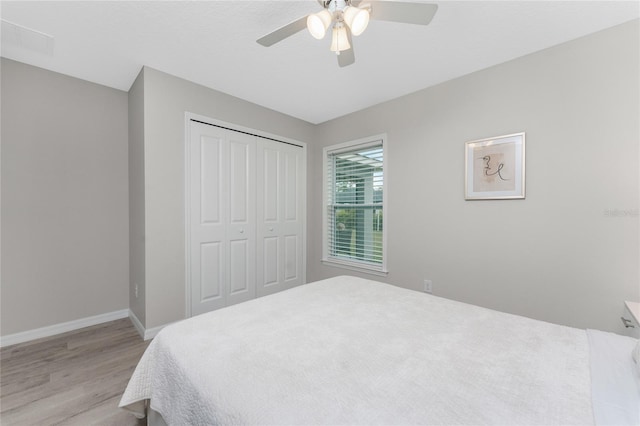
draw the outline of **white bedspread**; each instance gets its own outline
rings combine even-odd
[[[144,354],[121,400],[121,406],[140,410],[139,400],[151,399],[151,407],[161,413],[168,425],[259,424],[397,424],[592,425],[588,343],[585,331],[510,315],[372,281],[349,277],[336,277],[199,316],[162,329]]]
[[[586,330],[590,344],[590,360],[593,410],[596,424],[604,426],[640,425],[640,380],[631,353],[638,340],[633,338],[595,330]]]

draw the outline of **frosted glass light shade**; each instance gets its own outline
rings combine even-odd
[[[351,33],[355,36],[362,34],[366,28],[367,28],[370,16],[367,10],[352,6],[348,6],[344,9],[343,13],[345,23],[350,27]]]
[[[310,14],[307,18],[307,28],[310,33],[314,38],[318,39],[322,39],[325,35],[328,28],[332,21],[332,15],[326,8],[320,12],[314,14]]]
[[[345,27],[342,23],[338,23],[333,27],[332,37],[332,41],[331,45],[330,50],[339,54],[339,52],[347,50],[351,48],[348,38],[347,31]]]

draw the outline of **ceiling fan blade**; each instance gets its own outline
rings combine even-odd
[[[278,29],[258,39],[257,42],[263,46],[268,47],[306,28],[307,15],[289,23]]]
[[[347,29],[347,37],[350,45],[350,49],[340,52],[340,55],[337,55],[338,64],[340,68],[352,65],[355,61],[355,56],[354,49],[351,32]]]
[[[363,8],[369,6],[371,7],[371,19],[404,23],[423,25],[428,25],[434,16],[438,8],[436,4],[417,3],[376,0],[362,2],[359,7]]]

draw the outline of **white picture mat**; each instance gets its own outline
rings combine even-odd
[[[515,134],[483,139],[465,143],[465,196],[466,200],[485,199],[520,199],[525,198],[525,133]],[[487,182],[479,182],[478,177],[483,177]],[[496,158],[487,158],[493,153]]]

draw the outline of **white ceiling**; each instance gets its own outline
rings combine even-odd
[[[303,15],[321,10],[316,0],[282,1],[230,1],[86,1],[62,2],[2,1],[0,12],[3,20],[53,36],[53,44],[43,49],[36,49],[12,35],[4,21],[1,56],[108,86],[127,91],[143,65],[148,66],[313,123],[319,123],[426,87],[637,18],[640,14],[639,1],[437,1],[439,9],[429,27],[372,21],[364,34],[354,39],[356,64],[339,69],[334,53],[329,51],[329,36],[319,42],[303,31],[269,48],[258,45],[255,39]]]

